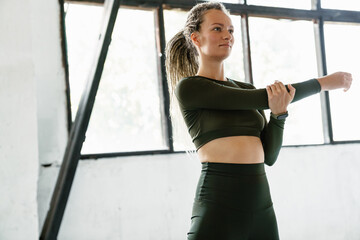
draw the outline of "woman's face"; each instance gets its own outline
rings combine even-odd
[[[201,57],[212,58],[219,60],[223,60],[229,56],[231,52],[234,42],[234,38],[233,34],[234,28],[231,21],[230,17],[220,10],[214,9],[207,11],[203,17],[203,22],[200,27],[200,31],[192,33],[191,36],[193,42],[197,47],[198,52]]]

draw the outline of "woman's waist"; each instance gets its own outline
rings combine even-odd
[[[261,141],[259,137],[251,136],[232,136],[228,137],[218,138],[211,141],[202,146],[197,152],[199,158],[201,162],[234,163],[241,164],[264,163],[264,152],[263,147]]]
[[[263,209],[272,205],[269,187],[264,167],[264,163],[252,164],[240,164],[218,163],[202,163],[202,169],[196,192],[195,199],[226,205],[240,209]]]

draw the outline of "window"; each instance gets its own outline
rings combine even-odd
[[[290,105],[289,110],[291,116],[286,122],[284,145],[298,145],[331,143],[335,141],[360,141],[360,130],[356,126],[357,113],[355,106],[360,100],[359,94],[360,88],[358,81],[360,74],[355,61],[360,54],[356,43],[360,36],[360,20],[353,14],[342,10],[360,11],[360,6],[357,1],[347,0],[342,1],[328,0],[321,0],[322,11],[318,11],[319,17],[325,17],[324,30],[325,48],[320,48],[321,41],[315,41],[322,33],[317,26],[323,22],[313,19],[314,12],[310,11],[313,1],[259,0],[246,0],[247,5],[252,5],[251,9],[237,7],[236,4],[244,4],[245,0],[229,0],[224,2],[230,11],[235,33],[235,43],[230,58],[225,61],[226,76],[239,81],[245,81],[245,74],[253,76],[254,85],[258,88],[262,88],[278,79],[285,83],[293,83],[310,79],[318,76],[318,67],[325,69],[330,73],[341,70],[351,72],[355,80],[351,89],[346,95],[339,90],[330,92],[330,112],[322,115],[322,103],[318,94]],[[163,72],[161,73],[157,44],[155,40],[165,34],[165,43],[185,25],[188,10],[195,4],[183,0],[163,5],[167,10],[162,10],[161,5],[154,2],[146,6],[136,7],[137,2],[132,0],[122,1],[117,18],[94,107],[88,128],[86,140],[81,154],[118,153],[124,152],[130,154],[139,151],[181,151],[188,148],[182,144],[182,140],[189,137],[187,131],[176,131],[173,126],[167,126],[168,122],[164,122],[164,107],[168,106],[163,97],[161,87]],[[72,111],[75,119],[78,104],[95,57],[103,12],[103,5],[90,1],[86,2],[91,4],[65,3],[67,40],[70,80]],[[244,57],[242,36],[246,36],[248,30],[250,40],[249,45],[251,51],[250,62]],[[158,9],[163,12],[165,26],[157,26],[154,20]],[[326,65],[322,66],[316,54],[321,49],[325,49]],[[332,126],[323,128],[323,121],[330,116],[332,121]],[[173,139],[168,139],[166,133],[168,127],[172,129]],[[248,29],[240,24],[248,17]],[[331,130],[333,134],[331,139],[324,138]],[[334,15],[330,9],[338,9],[338,14]],[[290,12],[278,8],[293,8]],[[349,112],[348,104],[354,104]],[[243,68],[250,63],[252,68]],[[263,6],[272,7],[264,10]]]
[[[253,73],[254,85],[258,88],[263,88],[277,80],[281,81],[285,84],[290,83],[294,83],[310,79],[317,76],[315,46],[312,22],[306,21],[277,20],[262,18],[255,18],[253,17],[249,19],[250,38],[252,55]],[[319,95],[315,95],[290,104],[288,108],[290,116],[286,121],[286,125],[283,144],[285,145],[306,144],[314,144],[323,143],[322,123],[320,107],[320,99]],[[269,110],[265,111],[269,114]]]
[[[64,7],[66,12],[65,19],[66,23],[67,52],[68,56],[70,81],[71,97],[71,108],[73,121],[75,118],[82,92],[84,88],[93,59],[97,44],[103,12],[103,7],[100,5],[92,5],[72,4],[66,3]]]
[[[352,73],[354,81],[350,90],[345,95],[342,90],[331,91],[330,96],[331,116],[332,120],[334,140],[338,141],[351,140],[360,140],[360,128],[358,125],[359,114],[357,105],[360,103],[360,84],[358,80],[360,77],[360,72],[358,60],[360,54],[360,50],[358,46],[360,37],[360,25],[346,25],[326,22],[324,26],[326,53],[328,73],[339,71],[347,71]]]
[[[234,38],[235,40],[234,45],[232,49],[231,55],[226,59],[224,69],[225,67],[225,72],[227,77],[240,81],[245,81],[244,65],[244,61],[242,44],[241,23],[241,17],[239,16],[235,16],[231,16],[232,23],[234,27]]]
[[[110,45],[91,118],[82,150],[82,154],[114,152],[124,152],[145,150],[164,149],[166,145],[162,127],[159,95],[159,87],[157,76],[157,57],[155,47],[154,11],[124,9],[120,8],[112,35],[112,41]],[[86,30],[76,29],[69,36],[82,39],[81,42],[86,41],[87,37]],[[81,16],[85,12],[90,13],[88,5],[80,8],[69,9],[74,15]],[[83,89],[83,84],[80,88],[72,89],[72,93],[79,99]],[[86,28],[90,32],[95,32],[99,28],[92,29],[91,22],[85,22]],[[87,70],[78,72],[83,78],[88,71]],[[75,76],[70,76],[70,82],[77,82]],[[73,17],[72,23],[76,23],[79,18]],[[129,20],[136,18],[132,24],[128,24]],[[80,51],[94,51],[89,48]],[[69,66],[73,61],[69,56]],[[76,48],[83,49],[80,43]],[[94,16],[88,15],[88,20]]]

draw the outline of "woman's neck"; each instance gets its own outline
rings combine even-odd
[[[217,62],[211,61],[205,62],[200,60],[199,65],[199,71],[198,69],[197,75],[213,79],[218,80],[227,81],[225,77],[224,72],[223,62]]]

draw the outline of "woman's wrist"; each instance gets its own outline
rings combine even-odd
[[[320,78],[315,78],[318,82],[320,86],[321,90],[319,91],[323,92],[321,91],[326,91],[325,87],[326,83],[325,85],[325,79],[324,78],[326,77],[318,77]]]
[[[284,114],[288,112],[287,109],[276,110],[274,111],[270,109],[272,114],[277,115],[279,115]]]
[[[278,114],[276,114],[272,112],[270,114],[271,117],[277,120],[285,120],[288,116],[288,111]]]

